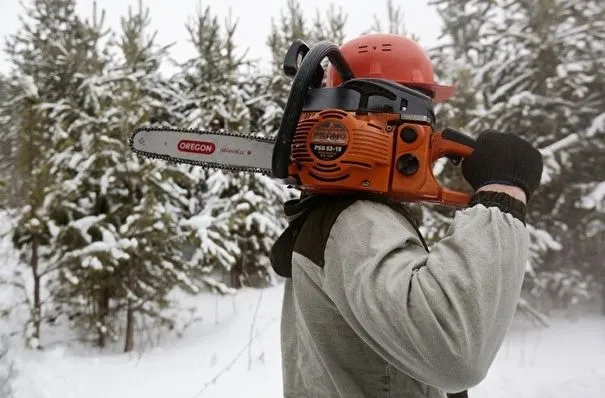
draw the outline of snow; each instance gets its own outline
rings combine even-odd
[[[6,211],[0,210],[0,280],[11,280],[13,273],[17,267],[16,265],[19,263],[19,257],[17,252],[14,248],[11,238],[10,232],[14,225],[14,221],[13,220]],[[0,283],[0,311],[9,306],[14,302],[15,296],[17,294],[17,289]],[[0,326],[0,334],[4,328]]]
[[[282,397],[279,324],[283,284],[262,290],[246,289],[236,295],[219,296],[204,294],[188,299],[197,304],[197,314],[202,319],[186,330],[182,339],[166,338],[155,346],[146,345],[143,350],[131,354],[105,353],[57,343],[43,352],[14,351],[18,373],[15,385],[16,398],[129,398],[134,397],[163,398],[168,396],[190,398],[259,397]],[[554,317],[549,328],[537,328],[521,317],[517,318],[484,381],[470,391],[470,397],[567,398],[572,397],[599,398],[605,388],[605,318],[598,315],[587,315],[576,319],[560,316]]]
[[[509,334],[485,380],[475,389],[470,391],[469,396],[486,397],[547,398],[580,397],[593,398],[602,397],[605,390],[605,319],[601,315],[579,320],[557,319],[549,329],[524,329],[518,323]]]
[[[555,238],[546,231],[541,229],[537,229],[530,225],[527,225],[528,232],[533,239],[532,240],[533,245],[531,249],[544,251],[551,250],[558,251],[563,249],[562,245],[554,239]]]
[[[90,257],[85,257],[83,261],[82,262],[82,267],[86,268],[89,267],[96,270],[102,270],[103,266],[101,262],[97,257],[92,256]]]
[[[595,118],[586,133],[587,137],[591,137],[599,133],[605,134],[605,113],[602,113],[602,114]]]
[[[70,222],[70,226],[79,230],[81,235],[89,244],[92,240],[92,238],[88,232],[88,231],[92,226],[97,224],[107,216],[103,215],[87,216],[81,218],[74,221]]]
[[[581,204],[583,208],[590,209],[595,209],[601,211],[605,211],[605,182],[602,182],[596,186],[590,193],[583,198]]]
[[[555,154],[559,151],[576,144],[580,141],[580,137],[577,133],[573,133],[540,150],[544,160],[544,170],[541,179],[541,184],[547,184],[555,179],[555,175],[559,172],[560,168],[559,164],[555,161]]]
[[[38,98],[39,92],[38,94],[38,89],[32,77],[28,75],[19,75],[19,83],[23,91],[23,95],[27,98],[31,98],[33,99]]]

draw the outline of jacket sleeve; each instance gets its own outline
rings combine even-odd
[[[361,200],[342,212],[333,226],[326,246],[323,279],[324,290],[351,326],[376,352],[401,371],[422,382],[450,392],[468,389],[483,380],[511,324],[521,289],[528,252],[529,237],[523,222],[495,207],[486,207],[480,204],[457,212],[446,236],[427,253],[413,228],[407,220],[386,205]]]

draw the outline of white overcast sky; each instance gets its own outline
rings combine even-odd
[[[270,31],[272,17],[279,17],[281,9],[285,8],[286,0],[206,0],[201,2],[204,8],[207,4],[214,13],[220,16],[226,16],[230,7],[234,17],[238,17],[237,44],[241,50],[248,48],[251,56],[267,60],[269,53],[265,42]],[[193,52],[187,41],[185,23],[195,12],[201,0],[144,0],[143,4],[149,7],[152,24],[151,28],[158,31],[158,42],[162,44],[175,43],[170,52],[171,56],[180,62],[185,59]],[[330,4],[340,7],[348,14],[347,33],[349,38],[356,36],[371,26],[374,14],[386,22],[386,0],[301,0],[308,13],[308,17],[314,16],[315,10],[327,10]],[[428,0],[395,0],[404,9],[407,31],[419,37],[421,44],[428,47],[436,43],[440,30],[440,21],[433,7],[428,6]],[[0,55],[0,71],[5,72],[9,69],[4,51],[4,37],[8,34],[16,32],[20,27],[19,15],[23,13],[19,0],[0,0],[0,37],[2,37],[2,51]],[[120,17],[127,13],[130,4],[136,9],[139,0],[96,0],[99,7],[106,10],[106,27],[120,29]],[[77,11],[84,16],[91,15],[93,0],[77,0]],[[22,0],[27,4],[31,0]]]

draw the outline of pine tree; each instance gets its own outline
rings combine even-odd
[[[185,220],[190,214],[191,208],[199,205],[196,197],[191,194],[196,191],[197,178],[188,172],[188,168],[144,159],[135,159],[124,147],[123,163],[130,166],[122,170],[117,166],[116,180],[124,182],[128,187],[126,197],[121,199],[120,217],[121,223],[120,232],[122,239],[135,239],[139,243],[130,253],[130,258],[121,266],[121,295],[126,301],[125,351],[132,350],[134,343],[134,319],[137,312],[148,318],[153,318],[172,328],[175,322],[162,312],[163,307],[169,307],[168,294],[177,287],[191,293],[198,292],[201,284],[208,280],[204,266],[205,257],[189,256],[186,248],[201,244],[195,237],[197,230],[189,228]],[[149,11],[139,3],[139,10],[134,14],[130,9],[128,17],[122,19],[122,34],[120,40],[121,59],[117,73],[122,76],[116,110],[120,110],[123,114],[118,120],[116,135],[128,133],[135,127],[147,124],[160,125],[172,125],[178,118],[173,113],[172,104],[176,103],[181,96],[176,86],[161,77],[160,68],[167,56],[167,47],[158,47],[155,41],[156,33],[146,37],[149,22]],[[125,137],[119,141],[126,143]]]
[[[242,90],[238,85],[236,71],[244,62],[234,54],[233,34],[235,30],[234,24],[223,29],[217,17],[212,14],[210,7],[197,10],[195,16],[188,23],[189,40],[195,51],[195,55],[181,66],[181,70],[173,79],[180,95],[172,106],[173,114],[178,116],[176,123],[179,127],[203,130],[220,130],[226,128],[235,131],[247,131],[247,109],[243,101]],[[230,214],[224,212],[228,198],[220,197],[222,191],[226,189],[233,177],[230,173],[217,170],[208,170],[192,167],[188,172],[197,179],[191,194],[196,201],[192,207],[186,225],[197,230],[197,241],[193,249],[193,257],[202,260],[208,283],[216,292],[229,292],[228,288],[221,279],[222,274],[231,270],[235,263],[235,257],[240,252],[234,240],[229,237],[228,222]],[[229,111],[237,108],[240,117],[233,116]]]
[[[313,20],[313,24],[310,33],[310,38],[311,42],[318,42],[324,40],[328,40],[340,46],[345,40],[345,29],[348,17],[343,11],[342,8],[336,9],[332,3],[329,8],[325,13],[325,17],[322,19],[323,12],[316,10],[315,16]]]
[[[245,122],[248,118],[246,105],[242,101],[243,95],[239,86],[242,81],[237,72],[248,63],[241,55],[237,54],[234,36],[238,24],[229,17],[224,26],[218,21],[218,17],[212,15],[211,8],[207,6],[204,10],[198,9],[194,19],[187,24],[190,42],[193,46],[196,55],[182,65],[182,71],[174,78],[183,97],[175,106],[175,112],[182,116],[178,122],[181,126],[189,128],[222,129],[227,129],[231,131],[246,131],[248,126]]]
[[[284,227],[282,219],[278,213],[284,196],[284,190],[269,178],[258,175],[213,170],[197,171],[200,183],[199,190],[194,195],[199,201],[186,225],[197,229],[199,244],[195,249],[194,256],[203,259],[208,276],[204,281],[219,292],[228,292],[228,287],[259,286],[271,281],[271,275],[268,258],[270,246]],[[207,6],[203,11],[199,9],[195,20],[188,25],[190,40],[196,50],[196,57],[185,63],[184,68],[177,81],[183,99],[176,104],[177,114],[181,115],[180,126],[193,128],[218,130],[268,136],[272,134],[271,128],[265,130],[267,118],[262,114],[267,111],[268,93],[262,91],[261,77],[245,72],[252,69],[248,61],[238,54],[234,39],[237,23],[229,17],[222,26]]]
[[[121,305],[116,308],[124,317],[125,342],[124,351],[131,351],[134,347],[136,316],[151,318],[171,329],[176,321],[165,314],[162,309],[171,307],[167,296],[175,289],[179,288],[191,293],[199,292],[200,264],[186,257],[185,247],[193,240],[192,231],[182,225],[182,217],[187,215],[191,202],[190,192],[196,180],[188,175],[185,168],[133,156],[127,145],[127,138],[134,128],[147,124],[160,125],[170,125],[174,118],[169,107],[178,95],[174,87],[162,78],[160,68],[166,61],[168,48],[156,45],[156,31],[148,36],[149,12],[140,1],[137,11],[133,12],[130,8],[127,16],[121,19],[122,30],[118,42],[120,56],[111,74],[115,76],[116,85],[112,90],[114,102],[110,111],[111,124],[112,154],[113,165],[101,178],[112,183],[105,194],[109,203],[108,215],[115,227],[116,240],[136,242],[125,250],[127,257],[118,263],[115,273],[117,296]]]
[[[18,177],[15,184],[16,196],[21,199],[17,210],[17,226],[12,234],[16,248],[20,251],[23,267],[27,267],[31,276],[31,286],[24,286],[30,298],[30,321],[26,332],[29,344],[37,348],[40,343],[40,330],[44,320],[55,319],[46,302],[53,296],[48,284],[56,282],[57,258],[54,245],[58,234],[57,215],[52,198],[54,161],[65,147],[65,140],[68,135],[63,126],[55,120],[57,110],[79,88],[78,84],[69,84],[82,72],[90,57],[88,51],[95,38],[91,38],[88,31],[75,14],[73,0],[35,0],[30,7],[25,7],[25,18],[21,29],[7,40],[7,51],[13,68],[8,78],[11,84],[8,111],[14,118],[9,125],[14,131],[8,133],[15,140],[16,170]]]
[[[80,144],[71,144],[57,162],[56,173],[64,188],[53,200],[62,211],[65,221],[58,236],[58,247],[65,281],[57,291],[62,302],[69,306],[77,327],[84,332],[84,337],[95,336],[97,345],[102,348],[125,332],[124,351],[132,351],[135,343],[135,325],[137,318],[151,319],[172,329],[176,322],[164,312],[170,305],[168,297],[176,287],[192,293],[199,291],[199,280],[203,277],[197,259],[187,259],[185,249],[192,232],[181,222],[191,205],[190,192],[195,181],[182,168],[136,157],[128,147],[128,136],[135,127],[146,124],[170,124],[171,116],[169,107],[177,93],[162,78],[159,70],[166,57],[166,48],[156,46],[154,36],[146,37],[149,21],[148,12],[140,2],[138,11],[122,19],[122,30],[117,45],[117,59],[99,63],[100,67],[82,75],[81,89],[70,104],[64,104],[57,113],[58,120],[68,126],[68,138],[80,140]]]
[[[605,26],[602,22],[604,5],[597,1],[582,2],[576,1],[542,0],[537,2],[475,1],[443,1],[435,1],[444,19],[445,33],[451,42],[450,56],[465,61],[473,75],[473,84],[481,94],[472,111],[474,115],[467,125],[467,130],[477,132],[489,128],[520,134],[542,149],[546,161],[543,185],[532,201],[529,220],[532,225],[532,264],[527,285],[537,292],[546,291],[562,298],[565,303],[588,296],[593,266],[583,265],[583,245],[578,244],[577,236],[585,236],[586,226],[593,218],[594,212],[575,206],[584,194],[600,182],[598,170],[603,167],[603,160],[598,151],[603,145],[602,133],[603,85],[595,82],[602,75],[603,47],[593,43],[602,43]]]
[[[0,103],[0,207],[6,207],[17,203],[15,183],[8,183],[16,179],[16,168],[17,160],[15,155],[16,143],[16,129],[12,126],[19,121],[14,113],[15,107],[5,103]],[[6,77],[0,74],[0,98],[7,99],[11,98],[10,85]]]
[[[108,181],[102,181],[102,175],[113,166],[107,155],[107,144],[105,133],[108,127],[105,112],[112,100],[104,74],[110,60],[101,44],[107,32],[103,29],[104,13],[93,9],[92,21],[83,20],[74,13],[74,2],[49,2],[45,4],[55,24],[65,30],[63,38],[55,42],[61,54],[47,61],[49,75],[62,74],[61,87],[64,93],[60,98],[51,98],[42,105],[51,117],[50,128],[55,129],[54,152],[50,159],[49,178],[51,183],[45,194],[45,203],[53,221],[52,242],[53,264],[60,269],[60,278],[53,290],[53,307],[56,312],[68,312],[70,318],[88,332],[97,333],[97,344],[104,347],[109,313],[109,304],[113,290],[112,270],[116,265],[117,257],[123,255],[120,245],[124,243],[113,240],[111,220],[106,215],[108,203],[104,195]]]

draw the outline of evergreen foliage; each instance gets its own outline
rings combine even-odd
[[[603,168],[603,156],[599,155],[604,146],[602,65],[604,61],[605,41],[604,4],[598,1],[581,2],[556,0],[524,1],[458,1],[441,0],[434,1],[443,19],[447,44],[439,49],[442,59],[448,62],[464,89],[460,98],[441,108],[441,114],[473,133],[493,129],[519,134],[541,148],[545,161],[544,183],[531,202],[529,219],[532,242],[532,257],[527,287],[537,294],[546,293],[560,300],[562,305],[589,298],[593,282],[603,283],[601,265],[594,261],[594,249],[603,241],[603,235],[595,233],[588,237],[588,225],[595,226],[603,214],[590,205],[582,206],[586,198],[602,181],[599,171]]]

